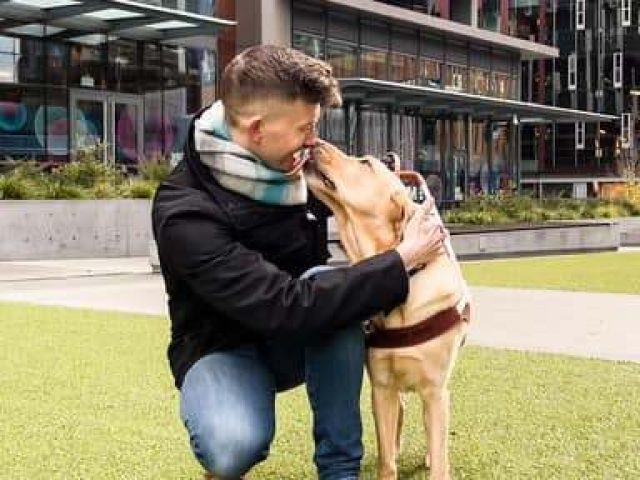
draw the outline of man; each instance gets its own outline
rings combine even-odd
[[[222,77],[221,100],[197,115],[190,128],[184,159],[158,190],[153,207],[153,227],[168,295],[172,329],[168,357],[180,393],[180,414],[188,431],[195,456],[213,478],[237,479],[266,457],[274,434],[275,393],[306,382],[314,419],[315,462],[320,480],[358,478],[362,453],[359,401],[363,369],[364,347],[360,322],[380,311],[388,311],[404,301],[408,287],[407,272],[441,244],[443,233],[424,213],[414,215],[398,248],[352,266],[314,273],[304,272],[324,261],[324,252],[319,251],[318,225],[306,209],[307,193],[302,170],[306,156],[299,153],[317,143],[316,130],[322,107],[340,104],[338,86],[327,64],[285,47],[260,46],[247,49],[230,62]]]

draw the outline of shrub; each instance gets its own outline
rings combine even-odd
[[[27,180],[16,176],[10,175],[0,175],[0,199],[11,199],[20,200],[32,198],[32,189]]]
[[[111,182],[99,181],[90,189],[90,198],[103,199],[117,198],[122,196],[122,187]]]
[[[539,223],[547,221],[574,220],[604,218],[612,218],[636,215],[640,215],[640,200],[636,204],[631,195],[621,200],[612,201],[592,199],[583,200],[556,198],[535,199],[528,196],[503,196],[472,198],[464,202],[457,207],[444,213],[443,218],[445,222],[450,223],[477,225],[525,223]]]
[[[49,199],[82,199],[87,197],[85,191],[79,186],[73,185],[53,179],[52,179],[44,183],[44,198]]]
[[[165,180],[171,171],[171,168],[167,159],[163,160],[148,160],[140,164],[138,171],[139,176],[143,179],[158,183],[158,184]]]
[[[153,197],[158,186],[157,182],[146,180],[130,180],[128,184],[124,187],[123,192],[123,196],[127,198],[136,198],[140,199]]]
[[[124,177],[122,172],[119,171],[115,166],[98,161],[94,159],[86,158],[64,164],[54,170],[51,175],[55,177],[60,182],[81,187],[90,189],[99,183],[110,183],[117,184],[122,182]]]

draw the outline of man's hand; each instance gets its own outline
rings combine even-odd
[[[402,240],[396,248],[402,259],[407,270],[410,270],[428,261],[442,246],[447,233],[443,225],[437,216],[430,213],[433,207],[433,198],[428,198],[423,204],[417,207],[406,226]]]

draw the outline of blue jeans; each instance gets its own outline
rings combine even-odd
[[[365,349],[363,333],[360,325],[354,325],[312,341],[274,341],[265,345],[248,345],[207,355],[194,364],[186,374],[181,390],[180,414],[189,434],[191,447],[197,459],[208,472],[225,479],[238,479],[255,465],[266,458],[275,432],[275,394],[305,382],[313,414],[314,459],[320,480],[349,479],[358,478],[363,450],[361,438],[362,430],[359,404],[362,381]],[[316,273],[315,268],[304,275]]]

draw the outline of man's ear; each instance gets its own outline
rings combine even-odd
[[[258,116],[253,116],[255,117],[251,117],[247,123],[247,133],[249,138],[253,143],[257,144],[261,144],[264,134],[264,123],[262,117]]]

